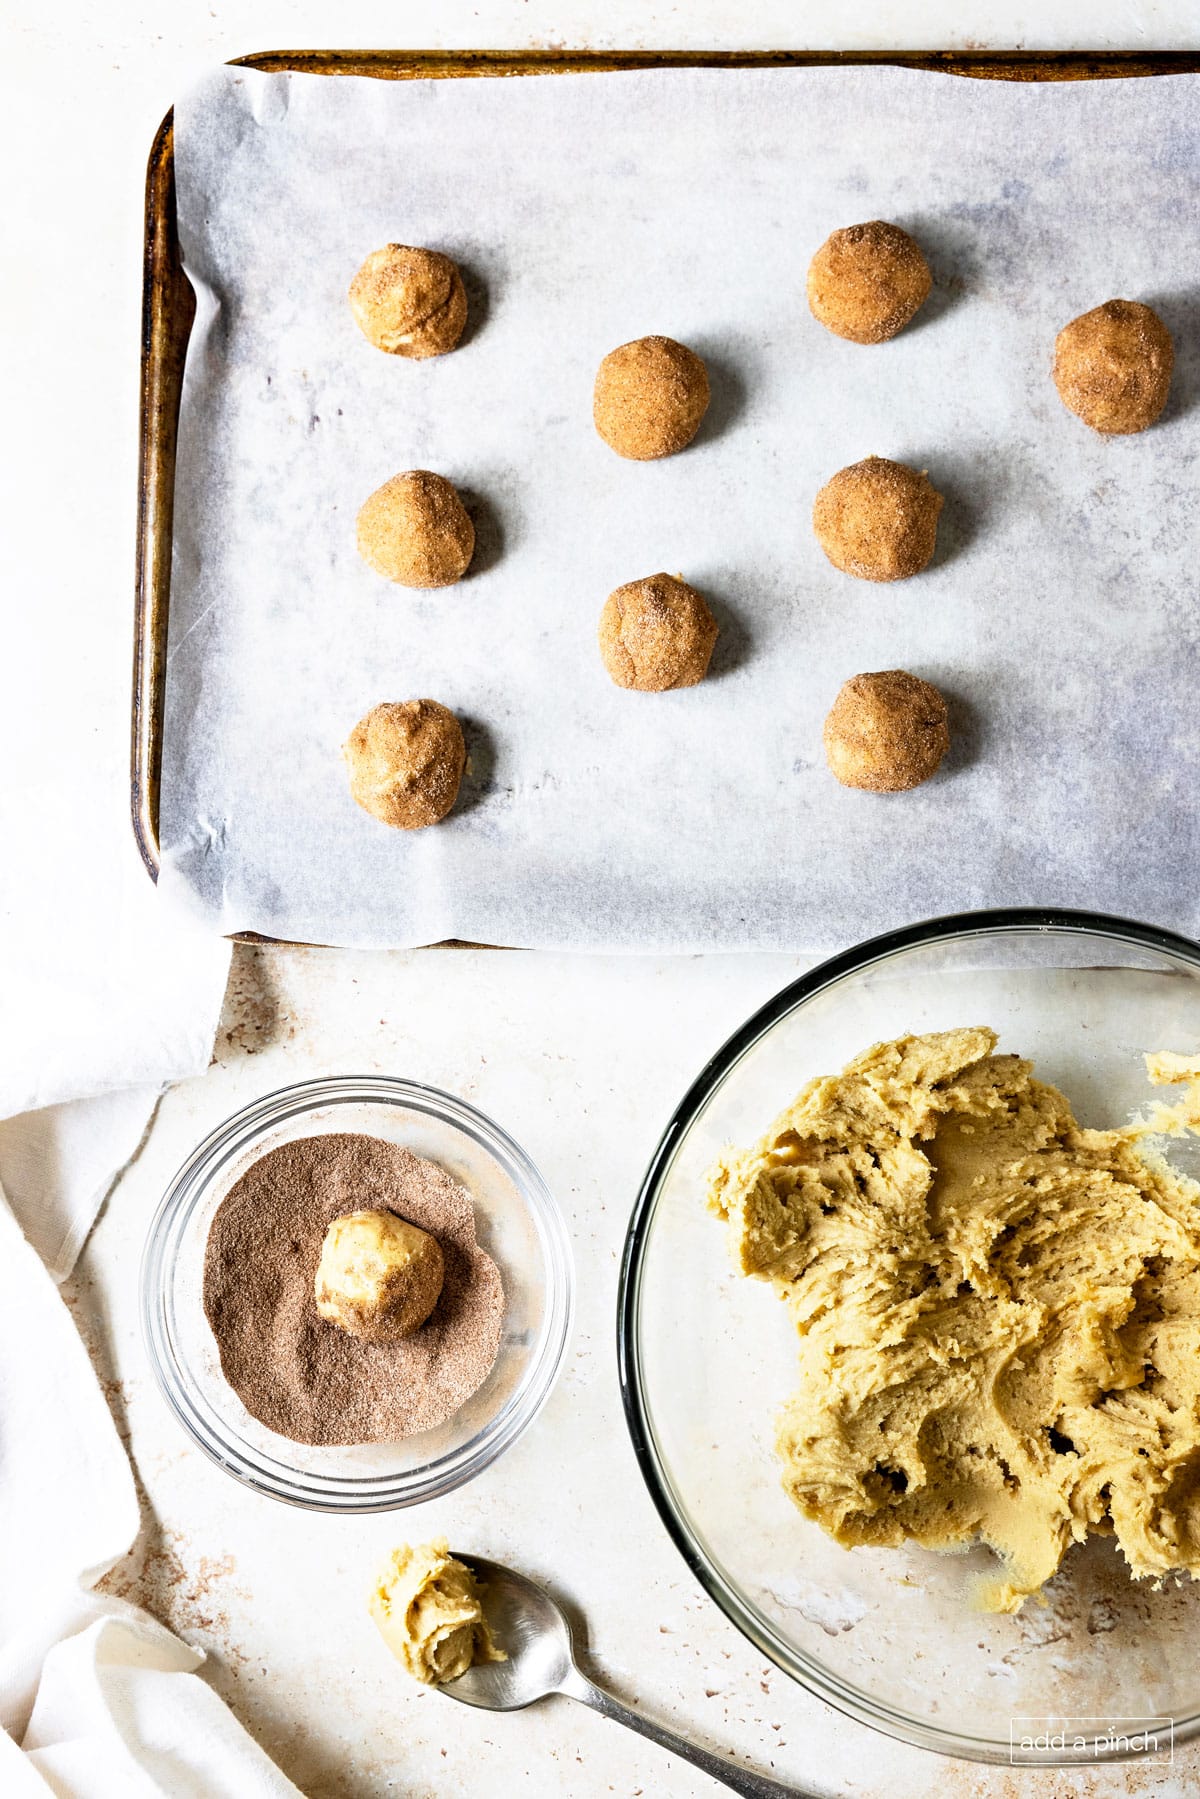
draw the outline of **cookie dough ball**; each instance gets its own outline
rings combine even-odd
[[[620,586],[606,600],[599,623],[600,654],[614,683],[628,689],[656,692],[695,685],[705,677],[718,634],[718,625],[702,595],[680,579],[661,573]]]
[[[401,1545],[392,1552],[377,1578],[368,1606],[386,1644],[407,1672],[422,1683],[436,1685],[457,1679],[474,1664],[507,1660],[505,1652],[496,1645],[483,1612],[481,1591],[471,1568],[450,1554],[445,1537],[420,1546]]]
[[[388,1211],[362,1210],[334,1218],[326,1232],[314,1284],[315,1303],[322,1317],[350,1335],[373,1342],[394,1342],[414,1334],[430,1316],[440,1295],[444,1278],[443,1254],[437,1238]]]
[[[923,473],[888,459],[872,456],[840,470],[817,494],[813,509],[813,529],[826,556],[839,570],[865,580],[889,582],[908,578],[924,569],[934,554],[938,518],[944,501]]]
[[[684,449],[693,439],[708,407],[710,394],[707,370],[701,358],[681,344],[665,336],[648,336],[617,347],[603,359],[596,377],[592,415],[599,435],[622,457],[637,460],[659,459]]]
[[[858,674],[843,684],[824,724],[823,737],[828,767],[842,785],[878,792],[900,792],[918,786],[935,773],[950,745],[946,702],[933,685],[902,670]]]
[[[835,335],[859,344],[876,344],[892,338],[908,324],[931,292],[932,276],[921,250],[910,235],[895,225],[877,220],[834,231],[813,257],[807,276],[808,301],[814,317]]]
[[[1173,340],[1165,324],[1148,305],[1115,298],[1073,320],[1057,336],[1053,374],[1063,404],[1100,434],[1128,434],[1143,431],[1157,419],[1166,403],[1174,362]]]
[[[450,258],[437,251],[391,243],[371,253],[358,270],[348,291],[353,316],[367,338],[380,350],[414,359],[433,357],[455,349],[464,328],[467,314],[467,300],[459,268]]]
[[[357,546],[362,557],[378,573],[396,584],[425,590],[455,584],[467,570],[474,552],[475,529],[452,482],[425,469],[397,474],[372,494],[362,506],[357,517]]]
[[[388,826],[409,830],[426,827],[442,820],[455,804],[466,761],[465,741],[458,720],[448,708],[429,698],[377,704],[356,724],[342,751],[350,771],[351,795],[360,806]]]

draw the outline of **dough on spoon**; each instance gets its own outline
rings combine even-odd
[[[482,1608],[481,1590],[470,1567],[449,1554],[447,1539],[439,1537],[422,1546],[401,1545],[393,1551],[381,1570],[370,1597],[369,1610],[390,1651],[413,1678],[429,1686],[457,1679],[476,1663],[507,1661],[506,1653],[496,1645]]]

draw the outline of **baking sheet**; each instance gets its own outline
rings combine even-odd
[[[403,82],[217,71],[175,112],[179,224],[185,265],[199,295],[180,424],[161,818],[163,883],[184,889],[219,928],[354,945],[409,945],[452,936],[525,946],[827,949],[924,915],[986,904],[1047,902],[1095,907],[1197,929],[1197,477],[1200,302],[1195,265],[1200,129],[1196,76],[1056,85],[978,82],[892,68],[666,71]],[[1179,360],[1164,422],[1139,438],[1100,440],[1063,409],[1048,376],[1055,332],[1072,316],[1114,295],[1150,300],[1174,331]],[[338,746],[378,699],[439,698],[464,719],[472,762],[457,809],[439,828],[389,832],[351,803]],[[820,724],[843,678],[898,665],[932,680],[950,697],[954,746],[938,778],[906,796],[842,790],[824,768]],[[935,562],[921,577],[883,588],[840,575],[810,532],[811,497],[834,470],[873,452],[925,467],[946,498]],[[912,229],[930,257],[936,289],[914,326],[888,346],[839,342],[808,316],[803,281],[811,252],[834,227],[875,216]],[[657,465],[622,462],[593,433],[589,402],[596,363],[614,345],[652,331],[681,338],[709,361],[714,402],[694,447]],[[711,677],[697,689],[651,696],[613,688],[596,654],[596,619],[613,586],[663,568],[706,592],[722,626]],[[414,364],[375,352],[353,325],[344,291],[365,252],[390,239],[443,248],[462,262],[473,307],[466,341],[452,356]],[[356,508],[390,474],[418,465],[453,478],[477,517],[477,562],[459,587],[418,595],[380,581],[356,556]]]

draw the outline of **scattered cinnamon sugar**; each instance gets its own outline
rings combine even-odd
[[[205,1251],[203,1299],[225,1377],[252,1416],[286,1438],[316,1446],[393,1442],[439,1425],[454,1414],[487,1377],[498,1351],[504,1302],[500,1271],[477,1244],[470,1195],[442,1169],[399,1146],[363,1134],[335,1133],[295,1140],[263,1155],[232,1187],[214,1215]],[[437,1237],[446,1264],[443,1291],[428,1321],[411,1336],[392,1344],[354,1338],[320,1317],[314,1300],[314,1279],[326,1230],[335,1217],[361,1209],[387,1210]]]

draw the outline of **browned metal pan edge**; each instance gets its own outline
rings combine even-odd
[[[140,390],[140,423],[131,742],[131,810],[134,835],[150,878],[158,878],[160,859],[158,835],[176,442],[185,353],[195,311],[194,296],[181,267],[176,223],[172,112],[168,112],[154,139],[149,158],[146,190]],[[980,79],[1058,81],[1126,78],[1200,71],[1200,54],[1192,52],[889,51],[595,51],[542,49],[534,50],[287,50],[260,52],[236,59],[234,64],[270,73],[287,72],[397,79],[433,79],[614,71],[672,67],[742,68],[881,65],[928,70]],[[239,932],[235,940],[260,943],[276,940]]]

